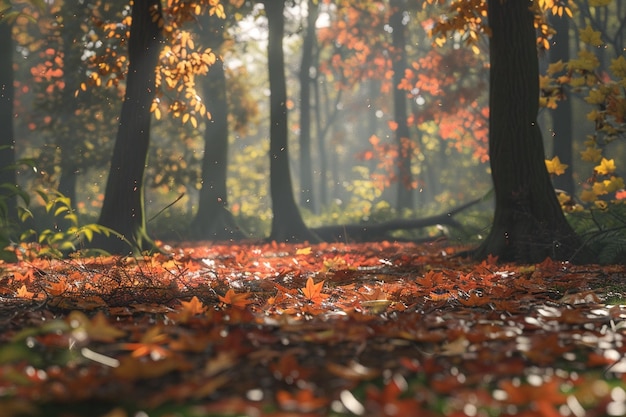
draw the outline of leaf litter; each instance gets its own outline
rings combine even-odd
[[[492,258],[478,264],[454,256],[456,249],[436,244],[422,245],[384,242],[363,244],[241,244],[165,247],[171,253],[135,258],[106,257],[63,260],[32,259],[0,266],[0,408],[3,416],[99,416],[106,417],[238,415],[263,416],[307,415],[598,416],[626,414],[626,364],[624,340],[626,325],[625,266],[572,265],[548,260],[536,265],[499,264]]]

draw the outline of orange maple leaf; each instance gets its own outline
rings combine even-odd
[[[33,269],[29,269],[23,274],[18,271],[13,271],[14,279],[17,281],[24,281],[29,282],[33,280],[34,278],[34,274]]]
[[[206,312],[207,308],[195,295],[190,301],[181,301],[180,307],[174,312],[168,314],[168,318],[172,319],[174,321],[182,323],[186,323],[193,317],[197,315],[201,315]]]
[[[135,343],[126,343],[122,345],[123,349],[132,351],[131,356],[135,358],[146,356],[148,356],[155,361],[163,359],[169,356],[171,352],[166,348],[161,346],[170,340],[167,334],[161,333],[162,328],[158,326],[154,326],[145,333],[139,342]]]
[[[302,292],[306,298],[314,303],[319,303],[325,299],[330,295],[321,293],[325,281],[323,280],[316,284],[314,283],[313,278],[309,277],[304,288],[302,288]]]
[[[229,289],[226,294],[222,297],[223,296],[218,296],[221,303],[227,304],[235,307],[244,308],[249,304],[253,301],[248,299],[250,293],[235,293],[233,289]]]
[[[48,292],[50,295],[57,296],[61,295],[69,291],[69,285],[66,278],[62,278],[57,282],[48,282]]]
[[[204,306],[202,302],[195,295],[189,302],[181,301],[180,311],[184,311],[189,313],[191,315],[203,314],[206,310],[206,306]]]
[[[17,290],[16,295],[17,297],[29,299],[33,299],[34,297],[34,293],[27,290],[26,285],[23,285]]]

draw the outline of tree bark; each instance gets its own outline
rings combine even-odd
[[[227,178],[229,138],[227,92],[224,63],[220,56],[210,69],[208,75],[202,80],[202,90],[206,107],[211,115],[211,120],[206,120],[204,134],[204,153],[202,163],[202,187],[199,194],[199,201],[198,210],[191,224],[189,234],[190,238],[200,240],[227,240],[240,239],[245,236],[240,230],[232,214],[228,209],[227,192]],[[214,16],[205,16],[201,23],[202,27],[202,35],[207,45],[218,55],[224,41],[224,21]]]
[[[524,263],[540,262],[549,257],[560,260],[586,261],[581,242],[567,222],[558,202],[544,162],[545,157],[541,133],[537,123],[538,104],[539,100],[538,65],[533,14],[530,9],[532,0],[489,0],[488,13],[492,34],[490,45],[490,117],[489,152],[495,195],[495,212],[492,228],[487,238],[474,254],[478,258],[484,258],[491,254],[498,257],[500,261],[512,261]]]
[[[0,211],[0,220],[6,220],[13,221],[17,220],[17,187],[15,165],[15,144],[13,120],[14,87],[13,54],[12,24],[6,20],[0,20],[0,126],[1,130],[0,137],[0,187],[0,208],[4,209],[4,213]],[[5,226],[1,222],[0,226]]]
[[[392,29],[392,51],[393,87],[394,117],[397,127],[395,131],[396,145],[398,149],[397,171],[398,181],[397,201],[396,206],[398,210],[413,209],[413,181],[411,169],[412,146],[407,119],[407,99],[406,92],[398,87],[404,77],[407,66],[405,25],[403,21],[406,10],[406,0],[391,0],[392,13],[390,19],[390,25]]]
[[[557,108],[550,111],[552,121],[553,137],[553,154],[559,157],[561,162],[568,165],[569,167],[564,174],[553,177],[554,186],[572,195],[575,193],[575,185],[573,177],[573,168],[574,164],[573,155],[572,105],[571,99],[567,97],[558,103]],[[569,18],[565,16],[551,16],[550,21],[556,32],[553,39],[553,45],[550,50],[549,55],[551,62],[561,61],[565,63],[569,62],[570,58],[569,47]]]
[[[73,208],[76,203],[76,188],[81,164],[80,147],[83,142],[80,131],[75,129],[76,125],[76,111],[78,107],[78,102],[75,93],[80,87],[82,44],[79,38],[82,32],[80,27],[83,22],[83,11],[86,7],[77,0],[65,2],[63,11],[65,16],[61,30],[63,57],[63,78],[65,86],[61,94],[61,100],[60,125],[57,130],[56,145],[61,151],[60,156],[60,165],[61,171],[59,180],[58,191],[70,200]],[[61,218],[62,226],[69,227],[70,223]]]
[[[313,60],[313,50],[316,31],[315,24],[318,14],[318,3],[312,0],[308,0],[308,11],[306,32],[303,40],[301,64],[299,77],[300,85],[300,205],[314,212],[317,205],[315,204],[313,190],[313,173],[311,153],[311,80],[310,71]]]
[[[271,229],[270,240],[295,242],[304,241],[317,241],[318,239],[305,225],[295,202],[289,165],[287,111],[287,101],[283,46],[284,24],[284,0],[263,0],[268,23],[269,36],[268,43],[268,62],[270,93],[270,188],[273,216]]]
[[[127,253],[131,250],[135,252],[155,249],[154,242],[147,236],[144,208],[144,174],[150,138],[150,127],[151,117],[150,108],[155,92],[155,71],[158,60],[161,36],[159,23],[162,18],[161,4],[159,0],[135,0],[132,9],[132,23],[129,41],[129,63],[125,97],[123,102],[118,130],[99,223],[114,230],[130,243],[131,247],[122,239],[118,237],[105,238],[101,236],[94,241],[96,245],[112,253]]]

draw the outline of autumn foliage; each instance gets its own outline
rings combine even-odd
[[[448,242],[291,245],[274,243],[158,244],[159,253],[134,257],[63,257],[103,230],[76,224],[61,232],[56,225],[40,233],[28,228],[20,242],[7,239],[6,251],[15,262],[0,261],[0,410],[3,416],[95,417],[242,415],[606,416],[626,414],[625,266],[574,265],[550,260],[528,265],[500,263],[492,256],[481,262],[468,262],[461,248],[448,246]],[[489,31],[484,0],[431,0],[410,6],[410,31],[407,51],[410,62],[399,85],[394,85],[387,2],[324,1],[327,25],[318,29],[315,77],[322,77],[327,96],[316,100],[316,106],[332,103],[324,118],[330,124],[337,109],[361,104],[340,99],[369,81],[378,95],[401,89],[412,108],[407,120],[413,133],[396,144],[386,139],[399,128],[386,104],[379,106],[381,124],[359,140],[360,178],[341,181],[347,190],[360,192],[371,203],[361,214],[365,220],[376,202],[392,211],[380,197],[399,177],[396,171],[398,156],[408,154],[420,161],[407,188],[417,189],[425,183],[429,154],[443,162],[451,150],[473,164],[487,163],[489,109],[484,90],[488,66],[484,48]],[[571,219],[597,227],[582,237],[590,247],[601,234],[609,243],[596,251],[599,260],[610,265],[624,255],[623,218],[614,214],[626,199],[620,158],[610,148],[624,138],[626,61],[623,56],[604,58],[609,64],[603,69],[599,54],[611,39],[586,15],[577,31],[580,48],[573,60],[549,64],[540,80],[541,104],[550,110],[577,93],[590,108],[584,121],[591,130],[578,151],[588,169],[579,195],[558,197]],[[71,95],[78,104],[71,118],[85,133],[77,147],[82,149],[79,170],[101,162],[109,141],[104,119],[113,120],[103,103],[119,99],[127,68],[126,47],[131,22],[128,6],[113,11],[110,4],[94,2],[92,17],[81,21],[80,41],[86,46],[79,70],[69,66],[70,39],[59,40],[60,32],[40,23],[36,29],[53,40],[33,43],[35,29],[18,19],[14,31],[24,54],[38,57],[28,72],[36,88],[18,81],[17,113],[23,114],[25,103],[32,99],[46,111],[25,117],[26,129],[52,135],[61,124],[71,134],[73,126],[48,114]],[[174,0],[164,2],[164,17],[155,16],[165,36],[155,74],[160,89],[150,109],[161,124],[168,114],[181,119],[189,130],[176,133],[189,155],[195,153],[192,135],[211,116],[196,91],[196,78],[206,75],[220,53],[202,44],[191,28],[202,13],[224,19],[227,7],[242,8],[243,0],[197,2]],[[537,46],[547,49],[554,34],[545,15],[575,16],[577,1],[541,0],[536,3]],[[160,188],[201,186],[198,176],[183,173],[193,161],[174,154],[151,180]],[[45,213],[77,218],[69,201],[60,194],[49,200],[40,192]],[[255,148],[239,137],[241,147],[234,159],[251,172],[259,154],[266,159],[267,149]],[[61,150],[50,145],[38,181],[54,181]],[[547,171],[556,177],[572,170],[556,156],[546,160]],[[56,2],[52,9],[58,26],[69,12]],[[338,152],[349,136],[339,131],[330,143]],[[243,200],[233,203],[233,211],[257,212]],[[229,80],[231,91],[252,89],[245,82]],[[611,0],[588,1],[589,9],[607,6]],[[468,179],[452,178],[458,188],[467,188]],[[70,86],[69,73],[87,76]],[[254,185],[268,182],[259,168]],[[443,189],[436,204],[453,199]],[[250,200],[265,199],[258,187]],[[244,99],[231,106],[248,107]],[[102,194],[91,201],[97,209]]]
[[[532,266],[497,265],[495,258],[476,264],[455,256],[456,249],[435,244],[424,246],[383,242],[369,245],[288,245],[284,244],[166,247],[171,255],[156,255],[140,259],[107,257],[69,260],[30,259],[25,251],[18,263],[1,265],[2,331],[0,338],[0,404],[5,416],[32,415],[61,416],[129,416],[139,409],[158,416],[174,408],[190,415],[283,415],[288,412],[303,415],[524,415],[615,415],[625,385],[622,338],[626,309],[622,304],[624,267],[578,267],[548,260]]]

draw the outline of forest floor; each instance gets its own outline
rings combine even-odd
[[[0,264],[0,408],[2,417],[30,416],[63,417],[155,417],[336,415],[391,416],[620,416],[626,414],[626,266],[571,265],[548,260],[535,265],[498,264],[494,258],[479,264],[454,256],[455,250],[442,244],[370,243],[305,245],[268,244],[164,246],[171,256],[159,254],[140,259],[109,257],[56,260],[30,259],[26,250],[18,263]]]

